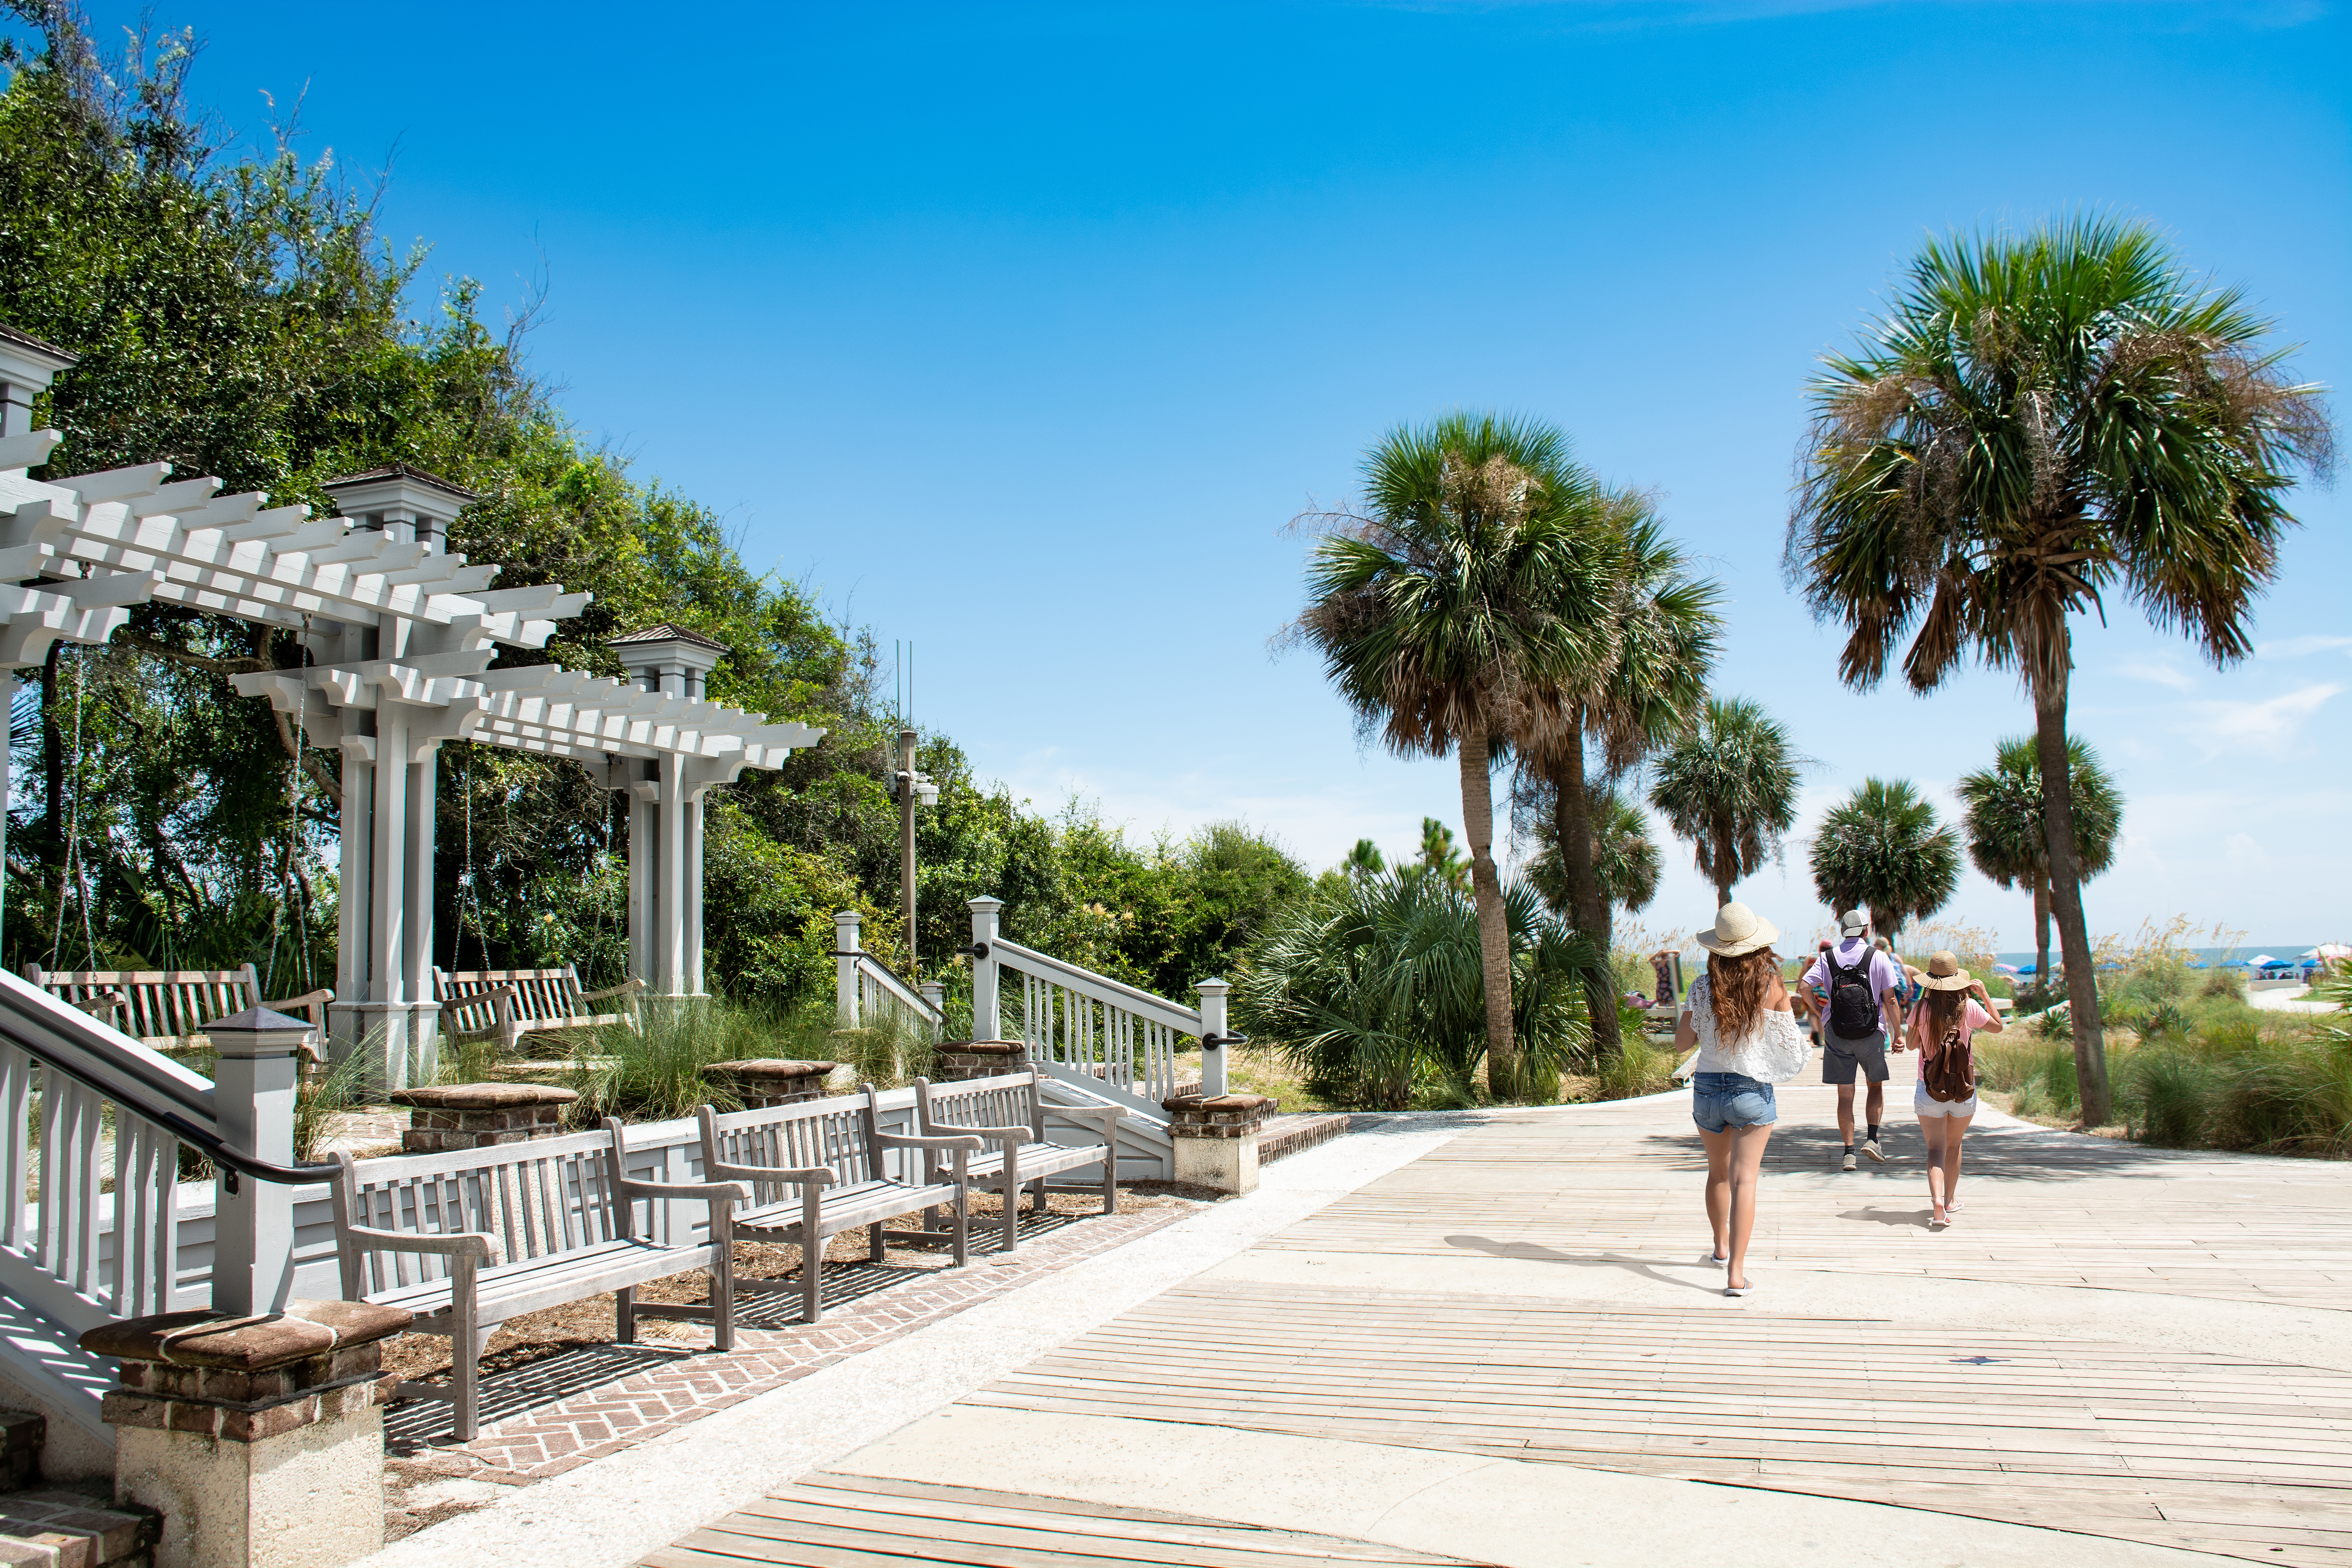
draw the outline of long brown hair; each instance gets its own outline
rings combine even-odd
[[[1963,1004],[1971,998],[1965,989],[1929,988],[1925,995],[1928,1025],[1926,1049],[1930,1053],[1940,1047],[1945,1036],[1963,1012]]]
[[[1771,980],[1778,975],[1780,961],[1769,946],[1753,952],[1730,958],[1710,953],[1707,962],[1709,998],[1718,1039],[1727,1042],[1742,1038],[1755,1025],[1764,1011]]]

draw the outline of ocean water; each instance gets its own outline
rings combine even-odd
[[[2234,948],[2197,948],[2185,951],[2210,964],[2222,964],[2266,954],[2280,960],[2295,960],[2319,944],[2314,941],[2284,945],[2263,945],[2248,944]],[[2021,952],[2002,952],[1995,955],[1998,962],[2021,966],[2034,963],[2035,952],[2028,950]],[[2053,930],[2052,958],[2053,965],[2062,961]]]

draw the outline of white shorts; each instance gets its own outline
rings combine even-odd
[[[1977,1097],[1973,1095],[1964,1101],[1953,1102],[1938,1101],[1930,1097],[1923,1084],[1915,1084],[1914,1111],[1921,1120],[1953,1117],[1972,1117],[1979,1109]]]

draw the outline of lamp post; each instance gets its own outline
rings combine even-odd
[[[895,789],[900,813],[902,907],[905,921],[906,951],[909,977],[918,974],[915,812],[918,805],[936,807],[939,793],[937,784],[915,770],[918,733],[911,726],[898,731],[898,768],[895,775]]]

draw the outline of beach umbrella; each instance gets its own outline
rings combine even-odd
[[[2256,956],[2244,961],[2247,966],[2259,968],[2269,965],[2277,962],[2273,956],[2265,954]]]
[[[2019,974],[2026,972],[2019,966],[1997,962],[1992,967],[1998,972],[2012,974]],[[2025,968],[2030,969],[2032,965]]]

